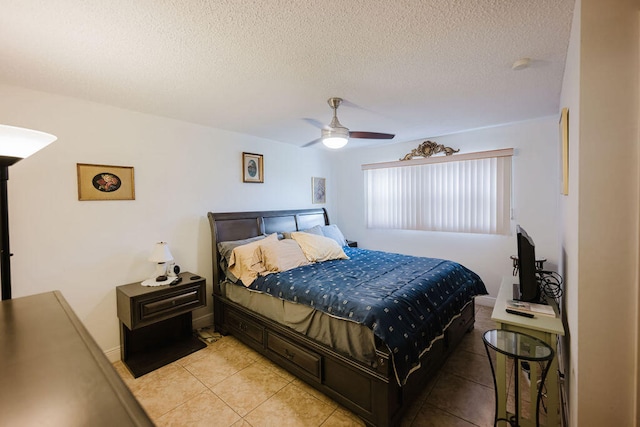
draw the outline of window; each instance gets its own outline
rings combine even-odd
[[[495,234],[508,234],[510,230],[511,160],[513,148],[485,152],[375,164],[363,165],[365,180],[366,223],[368,228],[383,228]]]

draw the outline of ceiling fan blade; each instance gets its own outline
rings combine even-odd
[[[305,148],[313,145],[322,141],[322,138],[318,138],[316,139],[311,141],[299,147],[304,148]]]
[[[358,131],[350,131],[350,138],[373,139],[393,139],[395,136],[395,134],[381,133],[374,132]]]

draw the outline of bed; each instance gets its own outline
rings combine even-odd
[[[231,334],[250,347],[361,417],[368,426],[398,426],[404,412],[474,324],[474,296],[487,293],[478,275],[451,261],[364,250],[344,244],[340,258],[317,262],[270,274],[261,274],[246,286],[229,272],[229,248],[257,246],[256,239],[275,241],[291,237],[325,242],[329,231],[334,232],[325,208],[315,209],[226,213],[208,213],[212,236],[213,292],[214,328],[222,334]],[[311,235],[323,229],[326,236],[319,238]],[[373,269],[384,268],[383,274]]]

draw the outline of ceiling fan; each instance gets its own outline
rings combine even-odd
[[[333,117],[331,122],[328,126],[324,126],[321,130],[321,138],[311,141],[301,147],[307,147],[322,141],[324,145],[330,148],[337,149],[346,145],[349,138],[372,139],[390,139],[394,138],[394,134],[360,131],[351,131],[340,123],[337,117],[337,109],[343,101],[342,98],[336,97],[328,98],[328,103],[333,110]]]

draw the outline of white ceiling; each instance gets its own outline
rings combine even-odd
[[[331,111],[325,100],[334,95],[346,98],[338,113],[341,123],[352,130],[396,133],[396,142],[432,137],[459,131],[557,114],[574,0],[141,0],[3,0],[0,9],[0,82],[89,100],[298,145],[319,138],[320,130],[313,125],[330,123]],[[523,56],[533,59],[530,68],[513,72],[511,64]],[[351,139],[350,146],[388,142]]]

